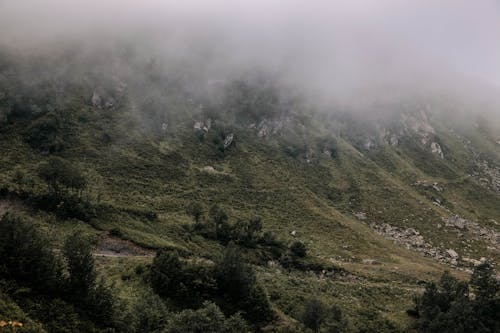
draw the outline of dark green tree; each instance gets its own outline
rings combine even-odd
[[[38,167],[38,176],[46,182],[50,192],[55,195],[59,195],[62,189],[75,191],[79,193],[87,186],[86,180],[79,168],[72,164],[68,161],[59,157],[51,157],[46,161],[41,163]]]
[[[201,309],[195,310],[185,310],[173,316],[169,322],[167,329],[164,331],[167,333],[245,333],[251,331],[246,323],[238,313],[228,318],[226,318],[218,306],[213,303],[206,302]]]
[[[307,250],[306,246],[303,242],[299,241],[294,241],[290,246],[290,250],[293,256],[301,258],[305,257],[307,254]]]
[[[327,318],[327,313],[328,309],[324,303],[316,299],[312,299],[305,302],[303,311],[301,314],[300,319],[303,324],[315,332],[319,332],[323,324]]]
[[[178,253],[175,251],[159,251],[155,257],[151,266],[150,275],[151,286],[157,294],[163,297],[171,297],[177,295],[179,288],[183,281],[183,277],[181,273],[182,269],[182,265]]]
[[[54,254],[51,247],[51,243],[47,236],[38,229],[34,223],[11,213],[7,213],[0,219],[0,276],[15,279],[30,286],[35,289],[43,293],[47,293],[56,292],[62,283],[62,263]]]
[[[69,273],[69,283],[70,292],[78,299],[83,299],[89,297],[96,285],[96,279],[95,264],[93,256],[93,247],[92,243],[89,239],[84,237],[79,233],[76,232],[68,237],[64,245],[63,252],[66,259]]]
[[[272,317],[272,309],[265,290],[258,284],[255,272],[252,267],[246,264],[239,251],[238,247],[231,243],[226,249],[222,259],[217,263],[216,270],[217,285],[220,292],[227,302],[233,312],[238,308],[244,311],[243,315],[253,322],[264,322],[269,321]]]
[[[228,222],[228,216],[226,212],[218,205],[214,205],[209,209],[209,214],[210,222],[212,223],[215,230],[215,238],[223,244],[227,244],[230,240],[231,236],[231,226]]]
[[[201,222],[201,218],[203,215],[204,210],[202,205],[201,204],[197,202],[192,202],[194,203],[189,204],[187,208],[186,209],[187,214],[189,214],[193,219],[196,224],[200,223]]]
[[[133,309],[134,319],[134,324],[133,331],[137,333],[148,332],[163,332],[166,326],[170,314],[163,300],[157,295],[153,293],[148,293],[139,298]]]

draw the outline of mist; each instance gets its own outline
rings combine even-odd
[[[500,2],[493,0],[468,1],[462,0],[342,0],[338,1],[262,0],[165,1],[155,0],[144,1],[118,0],[98,1],[30,0],[11,1],[1,0],[0,5],[0,47],[25,54],[38,52],[47,54],[78,46],[83,55],[119,45],[131,45],[145,58],[153,58],[169,71],[184,71],[193,74],[192,81],[213,82],[244,76],[257,71],[266,73],[285,86],[298,91],[319,103],[363,106],[368,101],[390,102],[398,99],[433,94],[449,94],[479,101],[494,99],[500,85]]]

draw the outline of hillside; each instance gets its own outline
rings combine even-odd
[[[151,289],[146,272],[158,250],[176,250],[185,261],[215,263],[234,240],[269,296],[275,318],[258,328],[269,331],[297,327],[304,302],[314,297],[339,308],[352,330],[390,332],[406,330],[414,321],[405,311],[413,307],[413,296],[422,293],[425,282],[437,280],[446,269],[460,279],[468,279],[474,267],[488,260],[496,269],[500,259],[500,143],[498,120],[482,110],[460,113],[460,102],[423,97],[387,107],[379,116],[369,117],[363,112],[314,106],[298,93],[281,90],[270,77],[209,82],[205,91],[191,85],[190,77],[172,74],[154,61],[125,55],[115,64],[110,58],[87,58],[74,54],[22,57],[7,53],[0,54],[0,214],[15,213],[47,234],[56,253],[62,252],[64,241],[76,232],[92,237],[97,272],[130,312]],[[22,320],[25,332],[52,331],[79,332],[106,331],[76,307],[71,318],[56,315],[58,303],[3,278],[1,285],[0,318]],[[249,245],[235,235],[223,241],[206,226],[214,216],[214,204],[228,216],[228,226],[241,224],[246,233],[255,219],[260,217],[259,242]],[[63,189],[41,171],[41,166],[67,162],[69,170],[80,170],[84,186],[72,183]],[[304,258],[286,258],[286,248],[298,240],[308,249]],[[193,207],[199,210],[199,224],[192,218]]]

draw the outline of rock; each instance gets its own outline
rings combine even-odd
[[[457,252],[452,249],[448,249],[447,251],[446,249],[446,253],[453,259],[458,259],[459,256]]]
[[[467,222],[468,221],[462,218],[457,215],[450,217],[446,220],[445,219],[446,225],[455,227],[460,229],[464,229],[466,226]]]
[[[434,142],[432,142],[430,146],[432,154],[436,154],[442,158],[444,158],[444,156],[441,147],[438,143]]]
[[[105,100],[107,101],[104,103],[104,107],[108,109],[112,108],[116,105],[116,101],[111,97]]]
[[[362,212],[357,212],[353,214],[355,215],[354,216],[361,220],[365,220],[367,217],[366,218],[366,213]]]
[[[202,168],[203,173],[204,172],[211,173],[217,173],[217,172],[214,167],[210,166],[206,166]]]
[[[101,108],[102,106],[102,99],[100,95],[95,91],[94,90],[91,100],[92,104],[94,107]]]
[[[381,263],[374,259],[363,259],[362,262],[363,264],[372,265],[377,265]]]
[[[204,126],[203,122],[197,121],[194,124],[193,128],[196,130],[202,130],[203,126]]]
[[[234,133],[231,133],[225,137],[224,142],[224,149],[226,149],[233,143],[234,139]]]

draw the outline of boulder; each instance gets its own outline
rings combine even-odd
[[[224,142],[224,149],[226,149],[233,143],[234,139],[234,133],[231,133],[225,137]]]
[[[458,259],[459,255],[458,254],[455,250],[451,249],[447,249],[449,250],[446,250],[447,255],[453,259]]]

